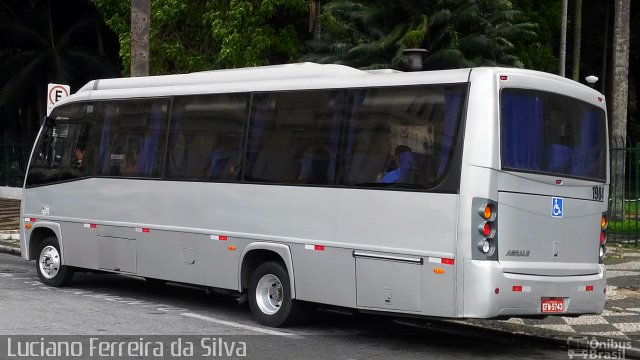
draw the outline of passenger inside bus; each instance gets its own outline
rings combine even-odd
[[[400,176],[401,166],[401,157],[406,153],[411,153],[411,148],[405,145],[398,145],[395,149],[393,158],[391,162],[387,167],[386,171],[378,176],[380,178],[379,182],[384,183],[394,183],[398,181]]]
[[[134,146],[127,150],[125,156],[124,161],[119,172],[123,175],[136,175],[138,172],[138,168],[139,152],[138,148]]]

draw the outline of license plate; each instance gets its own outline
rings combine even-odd
[[[564,312],[564,299],[560,298],[545,298],[541,299],[541,312],[544,313],[560,313]]]

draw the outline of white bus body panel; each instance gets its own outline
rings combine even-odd
[[[475,212],[471,204],[475,197],[497,200],[498,261],[471,260],[471,246],[477,246],[464,241],[458,241],[457,255],[466,259],[457,263],[457,268],[464,280],[457,283],[458,305],[462,317],[490,317],[520,315],[541,315],[541,298],[565,298],[566,313],[601,313],[604,308],[606,281],[604,266],[598,263],[600,218],[607,208],[605,203],[592,200],[592,187],[608,185],[597,182],[501,170],[500,145],[500,91],[502,87],[531,89],[557,93],[579,99],[606,110],[602,95],[587,87],[549,74],[513,69],[485,69],[472,70],[461,178],[459,239],[469,239],[475,229],[469,227]],[[551,217],[551,197],[563,197],[565,216],[560,219]],[[509,250],[525,250],[522,257],[508,255]],[[526,291],[513,291],[513,285],[518,288]],[[507,76],[506,80],[500,80],[501,75]],[[483,97],[479,94],[496,94]],[[606,195],[609,187],[604,186]]]
[[[433,263],[429,259],[454,258],[457,195],[414,192],[261,185],[94,178],[24,190],[24,216],[43,221],[59,223],[65,236],[66,265],[135,274],[141,276],[239,290],[239,260],[244,248],[257,241],[287,244],[291,250],[297,299],[336,305],[453,317],[454,279],[453,266]],[[391,261],[384,257],[409,256],[424,260],[424,266]],[[387,276],[384,271],[395,268],[408,269],[413,278]],[[382,258],[363,261],[353,256],[355,250],[368,252]],[[373,302],[355,300],[358,292],[367,295]],[[378,271],[366,271],[356,284],[356,273],[372,267]],[[415,302],[435,304],[434,308],[417,307]],[[49,206],[49,216],[39,213],[44,205]],[[445,268],[445,274],[434,274],[434,267]],[[324,246],[323,251],[314,250],[313,245]],[[217,240],[219,235],[227,236],[225,241]],[[236,246],[236,250],[230,251],[228,245]],[[392,299],[386,302],[390,291]]]

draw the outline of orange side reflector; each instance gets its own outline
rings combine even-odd
[[[444,274],[445,272],[445,270],[441,268],[434,268],[433,271],[434,273],[439,275],[440,274]]]
[[[29,223],[27,223],[26,225],[25,223],[25,228],[28,230],[33,226]]]
[[[236,249],[236,247],[232,245],[230,246],[228,246],[228,250],[233,251],[237,250]]]

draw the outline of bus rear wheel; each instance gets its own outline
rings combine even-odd
[[[73,271],[69,266],[62,265],[60,248],[57,239],[54,237],[48,237],[42,242],[38,248],[38,259],[36,265],[36,270],[42,283],[49,286],[57,287],[61,287],[69,283],[73,275]]]
[[[252,274],[249,283],[248,298],[251,311],[257,320],[262,324],[273,327],[279,327],[301,322],[305,318],[306,308],[305,304],[291,298],[291,293],[290,278],[284,266],[277,262],[270,261],[259,265]]]

